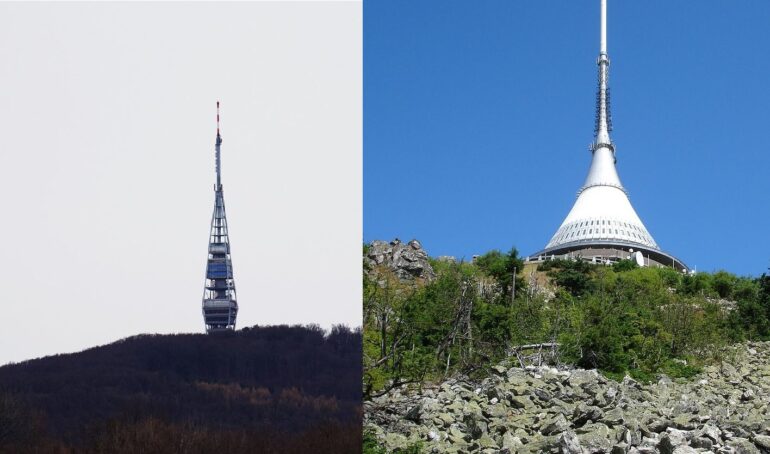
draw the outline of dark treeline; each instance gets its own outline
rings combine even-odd
[[[326,333],[318,327],[259,326],[219,335],[188,334],[172,335],[140,335],[78,353],[48,357],[0,367],[0,452],[48,451],[109,452],[299,452],[303,446],[316,446],[315,452],[359,452],[361,443],[361,332],[339,326]]]

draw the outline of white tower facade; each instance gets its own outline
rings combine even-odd
[[[605,263],[633,257],[641,264],[652,266],[670,266],[683,271],[688,269],[684,263],[660,249],[631,204],[626,190],[621,183],[616,167],[615,146],[610,137],[612,126],[610,111],[610,94],[608,82],[610,61],[607,52],[607,0],[601,0],[601,19],[600,50],[598,60],[598,83],[594,142],[590,146],[592,161],[586,180],[579,190],[576,202],[556,232],[543,250],[530,257],[535,261],[556,257],[577,257]]]

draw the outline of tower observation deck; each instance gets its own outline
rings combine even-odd
[[[586,179],[571,210],[544,249],[530,256],[528,261],[537,261],[555,258],[567,258],[588,260],[599,263],[609,263],[624,259],[635,259],[641,266],[667,266],[685,272],[689,268],[679,259],[661,250],[632,206],[626,190],[620,180],[616,167],[616,148],[610,137],[612,126],[610,111],[609,71],[610,61],[607,52],[607,37],[606,0],[601,0],[601,17],[600,50],[598,60],[598,85],[596,101],[595,136],[589,148],[592,154],[592,162]]]
[[[230,245],[221,177],[221,145],[222,141],[219,125],[219,102],[217,102],[217,132],[215,146],[215,157],[216,183],[214,187],[215,197],[215,205],[212,217],[209,237],[208,252],[202,307],[205,326],[207,333],[231,330],[235,329],[238,307],[230,251]]]

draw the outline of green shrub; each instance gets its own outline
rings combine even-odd
[[[589,291],[591,287],[592,279],[592,270],[595,266],[581,260],[559,260],[555,261],[545,262],[551,264],[548,274],[556,285],[566,290],[574,296],[579,296]]]
[[[612,267],[615,272],[620,272],[629,271],[635,269],[639,267],[636,261],[628,259],[624,259],[613,264]]]
[[[422,442],[417,442],[404,449],[396,449],[393,454],[419,454],[423,452],[424,446]]]
[[[380,444],[373,433],[369,430],[365,430],[363,436],[363,445],[362,454],[388,454],[384,447]]]
[[[684,363],[681,361],[667,360],[660,369],[661,372],[673,378],[690,378],[700,373],[703,369]]]

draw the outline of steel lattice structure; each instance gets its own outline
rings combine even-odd
[[[231,256],[230,245],[221,177],[221,145],[222,141],[219,125],[219,102],[217,102],[217,132],[215,146],[215,157],[216,183],[214,187],[215,195],[215,206],[212,216],[208,248],[208,255],[202,305],[202,310],[206,329],[208,333],[235,329],[238,308]]]

